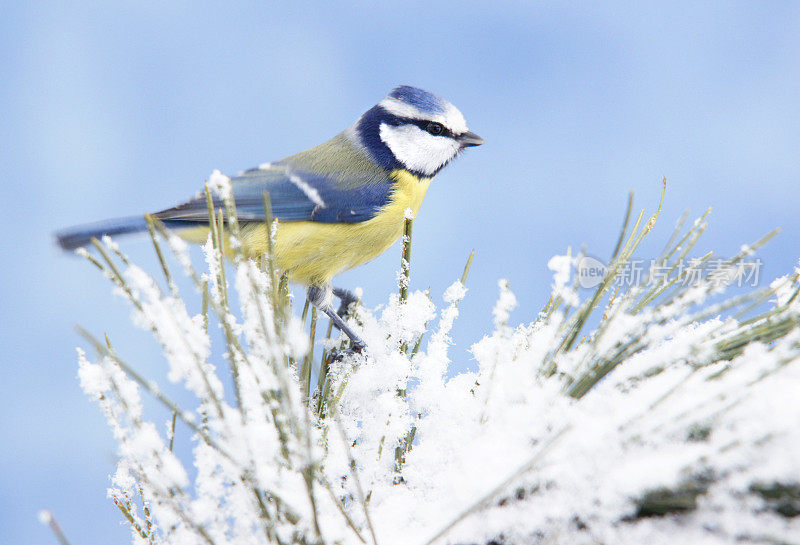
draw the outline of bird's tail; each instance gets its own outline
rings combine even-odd
[[[147,230],[147,222],[143,216],[134,216],[136,217],[121,218],[72,227],[60,231],[55,234],[57,242],[62,249],[67,250],[73,250],[88,245],[93,238],[100,238],[107,235],[114,236],[122,234],[134,233]]]

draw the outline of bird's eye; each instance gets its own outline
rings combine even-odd
[[[426,127],[426,131],[435,136],[441,135],[445,131],[444,127],[441,123],[433,122],[429,122]]]

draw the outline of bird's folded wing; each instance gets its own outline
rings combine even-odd
[[[273,217],[281,221],[313,221],[325,223],[358,223],[371,219],[391,198],[392,184],[390,179],[376,180],[372,177],[349,176],[345,183],[332,177],[302,171],[279,165],[273,165],[268,168],[249,170],[231,179],[232,190],[237,218],[242,222],[265,220],[264,192],[268,193]],[[189,223],[208,223],[208,205],[204,195],[200,195],[194,199],[175,207],[153,214],[162,221],[185,221]],[[219,196],[214,196],[215,209],[224,208]]]

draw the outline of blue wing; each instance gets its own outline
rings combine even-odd
[[[281,221],[312,221],[326,223],[359,223],[373,218],[390,200],[392,191],[392,179],[375,180],[374,175],[365,173],[362,180],[358,174],[349,175],[346,184],[333,177],[290,168],[286,165],[276,164],[264,169],[251,169],[231,179],[233,195],[239,221],[265,221],[264,193],[268,192],[273,216]],[[208,223],[208,210],[205,196],[200,195],[194,199],[176,207],[159,212],[154,215],[163,221],[185,221],[189,223]],[[214,199],[214,208],[223,208],[222,203],[216,195]]]

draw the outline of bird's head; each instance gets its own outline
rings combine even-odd
[[[364,114],[349,131],[352,137],[365,148],[376,162],[386,169],[404,168],[422,177],[432,177],[467,147],[481,145],[484,141],[478,135],[470,131],[461,112],[446,100],[421,89],[409,86],[400,86],[391,91],[387,97]]]

